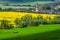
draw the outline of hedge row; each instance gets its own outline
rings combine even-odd
[[[20,18],[16,18],[14,21],[15,25],[16,25],[16,28],[22,28],[30,26],[39,26],[41,24],[60,24],[60,16],[55,16],[54,19],[51,19],[48,15],[45,20],[42,16],[34,17],[30,16],[32,15],[26,15]],[[7,20],[0,20],[0,29],[9,29],[14,28],[14,25],[9,23],[11,22]]]

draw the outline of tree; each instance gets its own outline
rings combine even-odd
[[[53,23],[56,24],[60,24],[60,16],[55,16]]]
[[[42,6],[43,10],[47,10],[45,9],[49,10],[52,8],[49,6],[43,6],[43,8]]]
[[[17,28],[22,28],[27,27],[28,24],[27,23],[25,17],[21,18],[23,19],[17,18],[15,19],[14,23],[15,23]]]
[[[0,8],[0,11],[2,11],[2,8]]]
[[[29,26],[31,24],[32,16],[33,15],[26,15],[20,19],[24,22],[21,23],[26,26]]]
[[[9,11],[13,11],[13,9],[12,8],[8,8],[5,10]]]

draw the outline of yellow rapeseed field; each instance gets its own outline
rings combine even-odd
[[[48,16],[52,18],[53,20],[54,16],[55,16],[57,15],[49,14],[37,14],[31,13],[19,12],[0,12],[0,20],[6,19],[4,20],[10,20],[12,24],[13,22],[16,18],[20,18],[24,16],[25,15],[32,15],[32,17],[37,17],[39,15],[44,17],[42,18],[46,18]]]

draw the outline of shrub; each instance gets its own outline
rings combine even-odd
[[[14,28],[13,24],[9,24],[8,30],[9,29]]]
[[[21,21],[20,18],[16,18],[14,22],[16,25],[19,25]]]
[[[31,24],[31,26],[38,26],[40,23],[37,21],[32,21]]]
[[[45,20],[44,19],[43,24],[50,24]]]
[[[41,7],[44,9],[42,10],[47,10],[45,9],[50,10],[51,8],[51,7],[46,5],[46,6]]]
[[[9,29],[13,28],[13,25],[9,24],[11,22],[7,20],[1,20],[1,27],[5,29]]]
[[[45,20],[43,17],[44,16],[38,15],[37,19],[40,24],[49,24],[48,20],[47,22],[48,18],[48,16]]]
[[[2,11],[2,8],[0,8],[0,11]]]
[[[38,15],[37,20],[41,25],[43,22],[43,16],[39,15]]]
[[[48,24],[52,24],[52,18],[48,16],[47,16],[45,20],[44,18],[44,23]]]
[[[53,23],[56,24],[60,24],[60,16],[55,16]]]
[[[16,26],[19,28],[23,28],[27,27],[27,24],[24,24],[24,23]]]
[[[18,28],[22,28],[30,26],[37,26],[41,24],[49,24],[58,23],[56,22],[60,23],[60,18],[58,22],[56,19],[58,18],[56,16],[53,21],[52,18],[48,16],[45,18],[42,17],[44,16],[38,15],[37,17],[33,17],[30,15],[26,15],[20,18],[16,18],[14,22],[15,22],[15,23]]]
[[[18,27],[19,27],[23,28],[28,26],[29,24],[30,19],[30,15],[26,15],[22,17],[21,16],[21,20],[20,18],[16,18],[15,23],[17,26]]]
[[[25,16],[21,18],[21,19],[25,25],[29,26],[30,25],[32,20],[32,16],[30,15],[25,15]]]
[[[40,19],[39,21],[39,17],[36,17],[32,18],[30,22],[31,22],[30,25],[32,26],[36,26],[40,25],[41,21]]]

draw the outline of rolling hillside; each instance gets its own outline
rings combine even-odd
[[[0,0],[0,5],[7,5],[5,4],[14,5],[26,4],[35,4],[36,2],[40,4],[44,4],[48,2],[49,3],[55,0]]]
[[[30,2],[41,1],[55,1],[53,0],[0,0],[0,2],[17,2],[15,3],[22,2]]]

